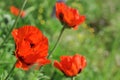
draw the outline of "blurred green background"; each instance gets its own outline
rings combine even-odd
[[[78,10],[81,14],[86,16],[86,22],[81,25],[80,25],[78,30],[70,29],[66,29],[62,37],[58,47],[56,49],[51,58],[52,61],[57,60],[59,60],[60,55],[74,55],[76,52],[85,56],[87,60],[87,66],[80,74],[76,76],[75,80],[120,80],[120,4],[119,6],[120,1],[118,0],[65,0],[66,4],[74,8],[78,9]],[[20,27],[24,25],[32,25],[36,26],[48,37],[49,41],[49,49],[50,51],[53,47],[59,34],[62,27],[61,23],[56,19],[54,11],[54,6],[56,2],[56,0],[28,0],[28,1],[24,9],[25,10],[27,15],[23,18],[20,18],[17,24],[17,27]],[[40,71],[32,69],[28,71],[24,71],[16,68],[10,78],[10,80],[70,80],[70,78],[66,78],[63,73],[53,67],[54,66],[50,64],[41,69],[42,73],[40,73]],[[10,13],[10,6],[13,5],[19,8],[20,8],[23,3],[24,0],[0,0],[0,44],[4,41],[6,36],[13,24],[16,18],[17,17]],[[15,49],[14,42],[12,37],[10,34],[10,37],[8,41],[0,48],[0,80],[3,80],[9,72],[13,65],[16,59],[15,58],[13,54],[13,53]]]

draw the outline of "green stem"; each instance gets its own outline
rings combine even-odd
[[[4,80],[7,80],[14,70],[15,68],[15,64],[18,62],[16,61],[13,66],[12,68]]]
[[[71,80],[75,80],[75,77],[71,77]]]
[[[65,26],[62,27],[64,28],[62,28],[58,38],[54,46],[50,52],[48,56],[48,58],[51,56],[58,44],[58,42],[59,42],[62,35],[65,29]]]
[[[24,0],[23,4],[20,10],[21,10],[16,18],[14,23],[10,30],[6,36],[3,42],[1,43],[0,48],[4,45],[5,42],[9,39],[11,32],[13,29],[14,28],[15,28],[20,17],[20,15],[22,12],[27,2],[27,0]]]
[[[51,76],[50,80],[53,80],[56,74],[56,71],[54,71]]]

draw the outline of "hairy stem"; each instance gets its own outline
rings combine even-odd
[[[71,77],[71,80],[75,80],[75,77]]]
[[[4,80],[7,80],[14,70],[15,68],[15,64],[18,62],[16,61],[13,66],[12,68]]]
[[[13,29],[14,28],[15,28],[20,17],[20,15],[22,12],[27,2],[27,0],[24,0],[23,4],[19,13],[15,20],[15,21],[9,32],[7,34],[3,42],[1,43],[0,48],[3,47],[4,43],[9,39],[11,32]]]
[[[57,40],[54,46],[50,52],[48,56],[48,59],[50,57],[56,48],[58,44],[63,33],[65,29],[64,25],[63,28],[62,28]]]

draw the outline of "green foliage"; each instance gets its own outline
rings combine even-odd
[[[62,36],[62,38],[58,46],[54,52],[51,59],[52,61],[57,60],[59,60],[60,55],[72,55],[76,53],[77,53],[81,54],[85,56],[87,60],[87,66],[80,74],[76,76],[75,80],[120,80],[120,75],[119,77],[120,71],[120,22],[119,24],[120,18],[120,9],[119,0],[89,0],[66,0],[66,4],[77,9],[81,14],[82,15],[86,14],[86,21],[84,24],[80,25],[78,30],[68,29],[66,29]],[[48,37],[49,41],[49,52],[53,47],[54,45],[62,27],[62,26],[59,21],[55,18],[55,14],[51,16],[53,11],[56,0],[28,0],[28,2],[24,10],[28,13],[27,14],[24,18],[19,19],[17,26],[18,27],[20,27],[27,24],[36,26]],[[47,65],[43,68],[42,69],[41,74],[39,70],[35,70],[31,69],[30,71],[24,71],[16,68],[10,78],[10,80],[52,80],[64,80],[70,80],[70,78],[66,78],[63,73],[58,70],[54,68],[53,63],[49,65]],[[8,32],[11,28],[15,20],[16,16],[12,15],[10,12],[9,8],[11,5],[15,5],[16,7],[20,8],[24,0],[11,0],[13,1],[7,0],[0,0],[0,46],[3,41],[4,41],[6,36]],[[13,54],[15,49],[15,45],[14,44],[13,39],[10,34],[10,37],[8,41],[3,45],[5,46],[0,47],[0,80],[3,80],[8,73],[9,73],[10,69],[16,60]]]

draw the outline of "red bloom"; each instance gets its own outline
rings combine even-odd
[[[15,15],[15,16],[19,16],[18,15],[20,11],[19,9],[14,6],[11,6],[10,9],[11,13]],[[22,17],[26,16],[25,15],[25,12],[23,10],[20,15]]]
[[[75,9],[71,8],[64,4],[64,2],[57,2],[56,5],[56,17],[60,20],[62,24],[65,24],[69,27],[71,27],[75,29],[77,28],[79,24],[83,23],[85,20],[85,16],[83,16],[79,15],[78,11]]]
[[[80,73],[83,68],[85,68],[86,64],[86,60],[85,57],[84,57],[80,55],[77,54],[73,56],[61,56],[60,59],[62,61],[59,62],[55,61],[54,64],[54,66],[62,71],[65,75],[70,77],[75,76],[79,73]]]
[[[21,68],[25,70],[28,70],[32,65],[37,64],[38,64],[38,67],[49,63],[51,62],[46,58],[48,54],[48,40],[42,33],[39,29],[33,26],[24,26],[18,29],[14,29],[12,32],[12,35],[14,38],[16,44],[16,48],[15,55],[17,57],[18,61],[16,64],[17,69],[18,68]]]

